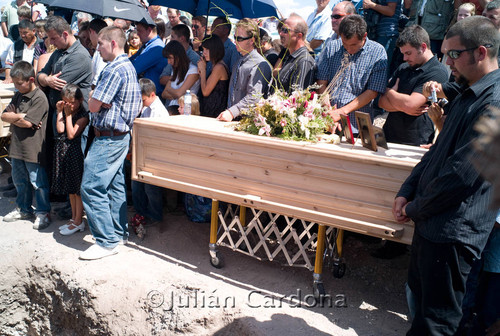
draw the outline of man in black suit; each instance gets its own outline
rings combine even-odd
[[[479,258],[494,224],[496,212],[489,209],[491,194],[491,185],[481,177],[469,160],[474,156],[471,143],[478,135],[473,126],[481,116],[491,114],[490,106],[500,107],[500,72],[497,61],[500,36],[496,27],[487,18],[476,16],[462,20],[450,28],[443,43],[443,50],[448,56],[447,62],[456,80],[453,84],[456,95],[451,101],[448,115],[437,141],[423,157],[403,184],[394,202],[393,213],[396,220],[405,221],[411,218],[415,223],[415,230],[412,244],[408,283],[415,300],[415,316],[407,335],[455,335],[462,316],[462,304],[467,278],[474,260]],[[446,93],[442,85],[436,95],[444,97]]]

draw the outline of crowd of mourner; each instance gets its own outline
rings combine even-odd
[[[451,1],[433,0],[360,0],[354,1],[316,0],[316,8],[307,18],[293,12],[285,18],[240,19],[192,16],[175,9],[144,5],[155,24],[107,18],[16,0],[1,9],[0,53],[3,83],[15,85],[16,93],[0,115],[3,122],[10,123],[9,161],[11,165],[11,184],[0,187],[16,201],[16,208],[3,217],[3,223],[34,219],[33,228],[40,231],[51,225],[51,202],[55,199],[67,201],[57,214],[68,221],[58,228],[62,236],[84,231],[86,222],[96,242],[80,254],[80,259],[92,260],[114,255],[128,239],[129,226],[139,234],[147,226],[163,220],[163,212],[184,213],[183,199],[177,192],[131,180],[127,175],[131,134],[135,118],[161,118],[188,113],[226,122],[239,119],[248,107],[278,90],[288,93],[314,85],[318,93],[330,92],[330,114],[335,122],[349,115],[354,136],[359,133],[353,113],[360,111],[385,118],[384,131],[387,142],[422,147],[429,149],[396,194],[392,211],[396,222],[414,221],[415,225],[408,273],[407,296],[412,325],[407,335],[500,335],[500,213],[490,206],[492,187],[470,163],[475,154],[471,144],[478,137],[474,124],[500,107],[500,0]],[[406,250],[406,246],[389,242],[373,255],[389,259]],[[129,220],[127,204],[136,211]]]

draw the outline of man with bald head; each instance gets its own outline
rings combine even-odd
[[[338,32],[339,26],[342,20],[347,16],[352,14],[356,14],[356,10],[354,4],[350,1],[342,1],[333,8],[331,16],[332,34],[330,37],[331,39],[335,39],[339,38]]]
[[[315,77],[316,67],[313,57],[309,53],[305,45],[305,39],[308,27],[304,19],[297,14],[292,13],[289,18],[285,20],[282,27],[279,32],[282,45],[287,49],[283,60],[278,60],[283,63],[277,66],[278,70],[274,72],[276,87],[289,93],[293,91],[293,87],[296,86],[301,89],[306,88],[313,83]]]
[[[343,19],[347,16],[352,14],[356,14],[356,10],[354,4],[350,1],[342,1],[335,5],[332,11],[331,18],[332,34],[325,40],[323,51],[327,45],[338,39],[340,37],[338,32],[339,26]],[[320,55],[319,53],[316,57],[316,61],[319,59]]]
[[[113,23],[113,26],[117,27],[121,29],[122,29],[125,34],[127,39],[128,39],[129,33],[135,28],[131,27],[131,21],[122,19],[115,19]]]

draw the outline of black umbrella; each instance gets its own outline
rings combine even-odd
[[[88,13],[103,17],[117,18],[154,25],[154,21],[150,16],[148,12],[138,0],[101,0],[97,1],[93,0],[39,0],[38,2],[49,6],[69,9]]]

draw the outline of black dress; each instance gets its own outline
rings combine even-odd
[[[63,195],[70,194],[80,194],[80,188],[83,174],[84,156],[81,147],[81,135],[78,136],[71,140],[67,139],[66,130],[64,133],[60,133],[55,139],[54,157],[53,164],[53,170],[51,190],[54,194],[59,194]],[[88,117],[88,113],[82,106],[80,110],[71,118],[74,126],[79,118]]]
[[[200,115],[210,117],[216,118],[219,114],[227,108],[228,95],[229,83],[229,79],[225,80],[219,80],[209,96],[203,97],[201,88],[200,91],[201,101],[200,108]],[[228,73],[227,65],[223,64],[225,68],[227,73]]]

